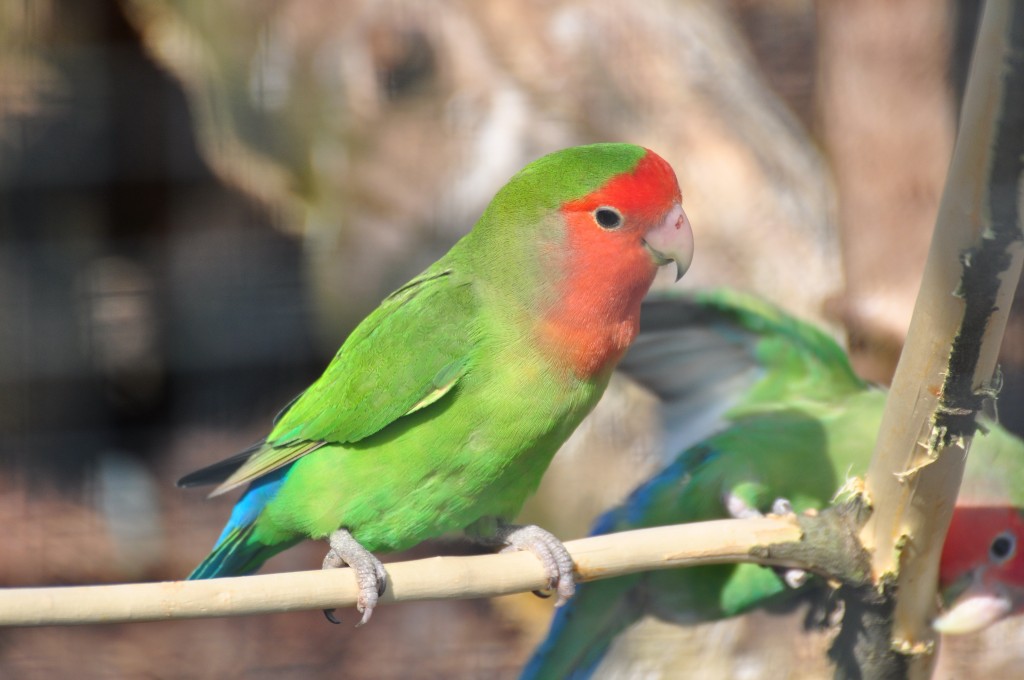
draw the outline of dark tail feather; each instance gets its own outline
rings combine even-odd
[[[229,457],[183,476],[175,484],[180,488],[188,488],[207,485],[220,484],[226,480],[256,453],[263,449],[266,443],[264,439],[255,443],[244,450]],[[274,418],[273,423],[275,426],[294,404],[303,396],[304,391],[292,399]]]
[[[180,488],[188,488],[206,485],[219,484],[226,480],[250,458],[258,451],[262,449],[265,442],[261,441],[230,457],[188,474],[179,479],[175,484]]]

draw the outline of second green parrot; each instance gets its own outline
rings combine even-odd
[[[652,390],[662,402],[667,450],[683,452],[669,466],[633,492],[626,502],[598,519],[593,534],[773,512],[802,511],[826,507],[849,478],[866,473],[885,406],[886,393],[857,378],[842,347],[823,332],[752,296],[723,290],[686,297],[663,297],[645,304],[641,334],[621,364],[621,370]],[[682,625],[725,618],[793,596],[806,574],[740,564],[656,571],[581,584],[575,600],[557,612],[548,635],[525,668],[522,678],[587,678],[593,673],[617,635],[646,615]],[[976,630],[1008,614],[1024,610],[1024,554],[1017,551],[1024,532],[1024,442],[988,420],[971,445],[965,478],[941,559],[940,585],[951,607],[935,626],[949,633]]]

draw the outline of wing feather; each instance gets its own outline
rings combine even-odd
[[[264,444],[232,457],[230,465],[217,464],[206,469],[231,471],[211,495],[218,495],[292,463],[327,444],[355,443],[380,431],[401,417],[429,406],[447,395],[471,367],[476,334],[477,304],[472,282],[441,261],[393,293],[353,331],[320,378],[280,413]],[[200,471],[182,479],[193,484],[216,480]]]

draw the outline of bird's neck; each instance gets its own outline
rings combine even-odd
[[[559,293],[537,322],[536,329],[541,350],[557,365],[563,366],[581,380],[610,374],[638,333],[641,302],[654,278],[656,267],[647,259],[635,262],[616,260],[607,267],[580,266],[576,268],[570,267],[568,275],[561,282]]]

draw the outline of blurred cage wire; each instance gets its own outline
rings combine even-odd
[[[0,586],[181,578],[211,545],[231,503],[172,488],[180,474],[239,450],[264,434],[272,414],[314,378],[355,323],[391,290],[441,255],[473,222],[495,190],[520,166],[549,150],[592,141],[623,140],[654,147],[677,169],[699,248],[685,286],[729,285],[757,292],[847,338],[861,371],[884,382],[891,373],[912,305],[952,142],[956,106],[977,17],[975,3],[658,0],[644,4],[621,1],[291,0],[273,3],[185,0],[0,0],[0,523],[4,528]],[[0,677],[31,677],[70,672],[86,677],[308,677],[343,667],[350,677],[512,677],[548,624],[549,606],[525,596],[485,602],[422,603],[384,609],[359,633],[326,626],[313,614],[284,614],[256,619],[0,633]],[[567,539],[585,533],[592,518],[664,463],[650,399],[619,381],[557,459],[527,513]],[[802,617],[760,614],[737,621],[683,629],[650,620],[616,646],[607,676],[667,677],[687,663],[714,677],[816,677],[825,670],[820,640],[800,635]],[[1019,313],[1007,333],[1001,418],[1020,433],[1021,326]],[[957,641],[956,649],[983,659],[995,676],[1011,662],[1015,628],[1007,624],[982,640]],[[321,548],[312,544],[277,557],[269,569],[315,568]]]

